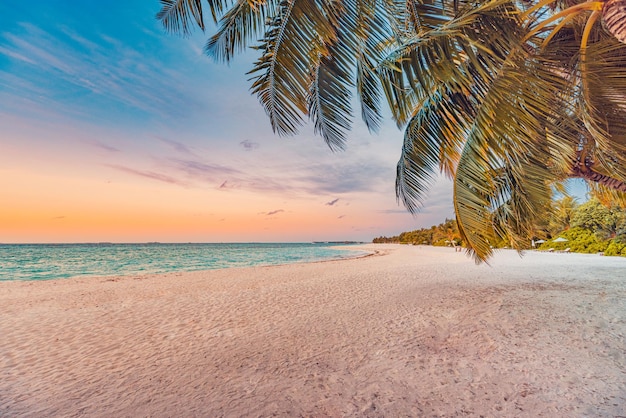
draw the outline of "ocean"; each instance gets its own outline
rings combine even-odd
[[[103,276],[149,274],[177,271],[191,271],[241,267],[271,265],[328,260],[359,256],[367,253],[360,250],[350,249],[350,245],[339,245],[335,243],[210,243],[169,244],[159,243],[133,244],[121,244],[102,243],[98,244],[0,244],[0,281],[15,280],[41,280],[58,279],[81,276]]]

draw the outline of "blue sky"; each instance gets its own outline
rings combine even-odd
[[[453,215],[450,182],[440,179],[435,183],[421,213],[414,218],[397,205],[394,192],[395,168],[403,135],[389,120],[377,135],[370,135],[361,123],[356,122],[345,152],[332,153],[308,125],[295,137],[281,138],[273,134],[260,104],[249,92],[248,72],[255,56],[251,52],[237,58],[231,65],[217,64],[201,52],[208,36],[198,31],[186,39],[166,34],[155,17],[161,5],[155,0],[116,2],[88,1],[4,1],[0,3],[0,136],[3,151],[0,157],[2,201],[7,203],[0,214],[0,242],[113,241],[300,241],[334,239],[364,240],[439,223]]]

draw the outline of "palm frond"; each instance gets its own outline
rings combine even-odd
[[[437,31],[411,41],[390,53],[380,64],[378,71],[381,76],[383,89],[394,118],[399,126],[403,126],[413,114],[416,107],[419,103],[424,101],[426,93],[435,90],[439,80],[465,80],[463,70],[457,63],[467,60],[459,49],[454,34],[443,31]],[[437,50],[437,54],[432,53]]]
[[[379,129],[382,118],[380,105],[382,96],[382,92],[380,80],[376,70],[376,66],[380,60],[385,47],[391,42],[393,33],[387,16],[376,7],[376,0],[346,0],[346,22],[353,22],[344,26],[347,32],[354,34],[355,43],[351,47],[355,50],[356,68],[356,84],[357,94],[361,108],[361,116],[366,125],[371,132]]]
[[[599,149],[608,150],[613,150],[623,158],[623,154],[626,150],[626,76],[624,72],[626,65],[626,46],[610,36],[588,46],[586,53],[587,61],[581,70],[582,88],[587,89],[584,95],[588,110],[583,114],[602,132],[597,140]],[[626,166],[626,161],[622,161]]]
[[[352,122],[350,117],[352,113],[350,104],[351,94],[350,88],[353,84],[350,75],[350,62],[341,62],[342,54],[331,54],[327,57],[321,57],[318,65],[314,67],[309,99],[309,116],[314,122],[316,133],[320,134],[327,144],[333,150],[343,149],[346,138],[346,132],[350,129]]]
[[[400,159],[397,165],[396,188],[396,196],[410,212],[415,213],[422,204],[427,189],[437,172],[442,171],[453,178],[470,121],[474,111],[466,97],[459,93],[451,92],[444,88],[440,90],[419,107],[418,111],[405,128],[404,142]]]
[[[263,52],[250,74],[256,74],[253,78],[252,90],[259,98],[270,120],[273,130],[280,135],[294,134],[302,123],[302,116],[307,113],[309,87],[311,80],[311,70],[318,65],[320,57],[328,55],[326,45],[331,44],[336,40],[336,33],[331,21],[332,17],[319,8],[317,3],[306,0],[281,0],[278,13],[269,23],[264,39],[259,47]]]
[[[561,154],[560,141],[546,132],[556,132],[558,137],[562,137],[561,127],[556,123],[558,112],[562,107],[560,89],[566,81],[554,76],[551,70],[542,66],[540,62],[526,59],[522,48],[516,54],[511,54],[492,82],[477,89],[485,92],[478,101],[477,114],[460,158],[455,178],[454,200],[459,228],[477,260],[484,260],[492,254],[491,245],[495,239],[505,239],[515,246],[524,236],[532,231],[534,221],[550,196],[549,184],[559,177],[549,169],[550,159]]]
[[[217,61],[230,62],[234,55],[243,51],[248,46],[250,42],[258,40],[265,31],[265,25],[267,17],[276,15],[277,11],[277,2],[270,0],[265,1],[259,0],[237,0],[233,7],[224,14],[220,20],[220,26],[218,30],[214,35],[210,37],[205,47],[205,52]]]
[[[424,1],[407,1],[407,11],[414,33],[423,33],[429,30],[437,29],[453,18],[459,11],[459,6],[464,2],[460,1],[422,0]]]
[[[514,16],[494,12],[501,9],[508,10],[510,3],[504,0],[493,0],[473,9],[468,9],[465,13],[433,30],[418,34],[405,42],[399,47],[390,52],[381,62],[379,69],[383,83],[383,87],[390,109],[399,126],[404,125],[412,114],[415,106],[423,100],[423,92],[432,91],[443,80],[457,80],[460,89],[466,89],[470,87],[462,84],[468,79],[467,69],[470,62],[478,76],[489,78],[491,73],[495,72],[514,43],[519,43]]]
[[[610,206],[617,205],[626,208],[626,193],[618,191],[613,188],[607,187],[600,183],[592,182],[588,183],[589,189],[589,193],[591,196],[596,198],[606,206]]]
[[[597,25],[593,28],[584,55],[580,50],[581,33],[583,29],[583,20],[570,23],[556,36],[537,58],[553,63],[553,73],[568,77],[570,99],[562,110],[563,120],[570,121],[569,133],[559,139],[562,146],[569,143],[571,147],[570,160],[576,160],[577,167],[584,170],[586,166],[592,163],[597,169],[623,177],[626,173],[626,104],[626,78],[623,73],[623,69],[626,65],[626,45],[621,44]]]
[[[407,20],[407,5],[405,0],[381,0],[378,2],[379,6],[376,11],[384,13],[387,17],[388,22],[393,34],[393,38],[401,42],[407,34],[410,23]]]
[[[360,53],[357,58],[356,63],[356,83],[357,93],[361,109],[361,116],[367,127],[370,132],[378,132],[382,121],[382,116],[380,104],[382,95],[380,81],[374,68],[376,63],[365,53]]]
[[[157,20],[160,20],[166,30],[173,33],[179,33],[187,36],[191,32],[191,27],[195,24],[204,31],[205,27],[203,16],[202,0],[161,0],[162,7],[156,16]]]

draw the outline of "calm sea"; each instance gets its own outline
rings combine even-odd
[[[344,245],[336,250],[337,244],[311,243],[244,243],[222,244],[106,244],[0,244],[0,281],[13,280],[42,280],[84,276],[103,276],[160,273],[175,271],[189,271],[251,266],[272,265],[344,258],[366,254],[361,250],[351,249],[350,245]]]

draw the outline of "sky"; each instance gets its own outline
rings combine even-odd
[[[420,213],[413,216],[397,203],[394,190],[395,168],[401,150],[402,132],[388,120],[378,134],[372,134],[357,120],[344,152],[333,153],[308,124],[294,137],[275,136],[259,101],[250,94],[247,72],[252,66],[254,51],[244,54],[229,65],[215,63],[201,51],[208,36],[199,31],[186,38],[167,34],[155,18],[161,4],[156,0],[128,0],[123,3],[96,1],[3,0],[0,4],[0,243],[96,242],[300,242],[334,240],[370,241],[374,237],[431,226],[453,217],[450,180],[436,179]]]

